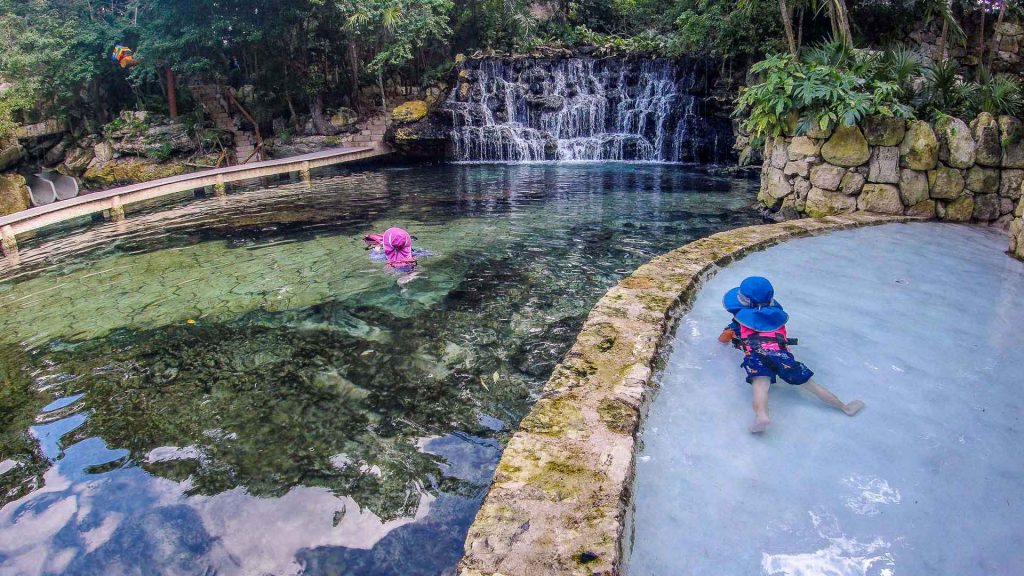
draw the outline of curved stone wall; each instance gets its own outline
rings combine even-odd
[[[611,289],[591,311],[572,349],[555,369],[542,394],[504,450],[488,494],[468,534],[460,576],[617,575],[624,559],[637,433],[653,387],[659,352],[681,311],[690,303],[702,281],[718,267],[746,254],[792,238],[865,225],[907,221],[907,216],[854,213],[817,219],[803,219],[726,231],[691,243],[650,261]]]

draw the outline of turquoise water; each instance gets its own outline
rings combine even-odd
[[[609,286],[652,256],[719,230],[753,223],[751,182],[712,176],[676,165],[585,164],[381,167],[319,178],[310,190],[295,182],[128,216],[128,221],[22,242],[20,266],[4,263],[0,285],[0,452],[0,572],[7,574],[451,574],[503,446],[572,340],[591,306]],[[395,225],[406,227],[432,256],[422,259],[416,277],[398,276],[369,259],[360,237]]]

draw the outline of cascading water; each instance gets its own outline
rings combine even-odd
[[[666,60],[639,60],[574,58],[554,60],[519,58],[470,61],[460,70],[459,81],[443,107],[452,114],[453,128],[451,135],[454,159],[464,161],[612,160],[719,162],[726,159],[732,141],[729,120],[705,114],[702,96],[704,72],[697,63],[685,68]]]

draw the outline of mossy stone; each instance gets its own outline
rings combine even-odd
[[[945,220],[955,222],[968,222],[972,218],[974,210],[974,198],[969,195],[964,195],[948,203],[945,210]]]
[[[836,128],[832,135],[821,148],[821,155],[829,163],[837,166],[852,167],[861,165],[868,161],[870,153],[867,141],[858,126],[841,126]]]
[[[427,103],[422,100],[413,100],[397,106],[392,112],[392,118],[395,122],[408,123],[417,121],[423,118],[427,115],[429,109]]]
[[[905,136],[900,146],[901,166],[917,170],[930,170],[934,169],[938,160],[938,141],[934,132],[929,124],[923,121],[911,121],[908,126]]]
[[[902,141],[905,135],[906,129],[906,121],[899,118],[876,116],[872,116],[864,119],[862,123],[863,131],[865,137],[869,145],[874,146],[898,146]]]
[[[26,187],[26,181],[24,177],[18,174],[0,174],[0,215],[6,215],[26,209],[30,207],[30,199]]]
[[[952,199],[960,196],[965,187],[965,182],[963,177],[959,170],[953,169],[940,164],[936,168],[928,172],[928,177],[930,193],[930,197],[934,199]]]

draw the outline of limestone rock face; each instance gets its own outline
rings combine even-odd
[[[857,208],[861,210],[889,214],[902,214],[904,210],[904,206],[900,198],[898,187],[888,184],[869,183],[864,185],[863,190],[857,201]]]
[[[998,195],[994,194],[981,194],[974,197],[974,204],[972,214],[973,219],[978,221],[987,222],[995,220],[1000,216],[1001,208]]]
[[[968,195],[964,195],[948,203],[945,210],[945,219],[949,221],[958,222],[969,222],[972,216],[974,209],[974,198]]]
[[[392,112],[392,119],[396,122],[404,123],[415,122],[425,117],[428,112],[428,106],[426,102],[422,100],[412,100],[396,107]]]
[[[788,147],[788,159],[792,161],[799,160],[811,156],[817,156],[821,148],[821,143],[806,136],[798,136],[793,138]]]
[[[20,174],[11,174],[0,174],[0,216],[6,215],[26,209],[30,207],[30,200],[25,186],[27,181]]]
[[[968,168],[974,164],[976,145],[971,135],[969,127],[960,119],[945,115],[936,122],[936,136],[939,143],[939,160],[951,167],[958,168]]]
[[[862,123],[864,136],[870,146],[898,146],[902,141],[905,135],[906,127],[906,121],[902,119],[878,116],[866,117]]]
[[[354,125],[359,119],[358,113],[351,109],[342,107],[336,110],[336,111],[330,118],[330,123],[337,128],[344,128]]]
[[[976,146],[975,163],[986,166],[1000,166],[1002,153],[999,134],[999,127],[995,118],[987,112],[983,112],[970,124],[971,134]]]
[[[867,178],[868,182],[894,184],[899,182],[899,148],[890,146],[879,146],[872,149],[869,164],[869,172]]]
[[[1021,186],[1024,181],[1024,170],[1010,169],[1001,170],[999,195],[1003,197],[1015,200],[1021,196]]]
[[[928,178],[931,199],[952,199],[957,197],[963,192],[965,185],[965,181],[959,170],[953,169],[939,164],[935,169],[928,172]]]
[[[94,147],[75,146],[71,148],[65,156],[61,172],[71,175],[80,175],[88,166],[94,156]]]
[[[973,192],[984,194],[994,194],[998,192],[1000,187],[1000,171],[995,168],[986,168],[978,166],[973,166],[967,171],[966,184],[966,188]]]
[[[934,218],[936,215],[936,202],[933,200],[927,200],[927,199],[906,208],[905,214],[909,216],[928,218]]]
[[[905,136],[900,146],[901,163],[905,167],[917,170],[934,170],[938,157],[938,142],[934,132],[928,123],[923,121],[911,121],[908,126]]]
[[[812,187],[808,179],[801,177],[794,178],[793,184],[794,192],[799,200],[805,200],[809,191]]]
[[[859,195],[865,183],[865,177],[862,175],[855,172],[848,172],[844,174],[840,183],[840,191],[847,195],[854,196]]]
[[[913,206],[929,198],[929,187],[928,178],[925,173],[909,169],[901,169],[900,175],[899,186],[900,195],[903,203],[907,206]]]
[[[846,171],[839,167],[828,164],[820,164],[810,169],[810,181],[812,186],[826,190],[833,191],[837,190]]]
[[[812,188],[808,194],[805,209],[808,215],[815,218],[851,212],[855,211],[857,206],[857,199],[853,197],[840,193],[823,190],[819,188]]]
[[[129,184],[148,181],[187,173],[187,168],[183,163],[177,162],[160,163],[148,159],[131,157],[129,158],[122,158],[99,164],[95,163],[86,170],[83,176],[83,181],[89,188],[103,188],[112,186],[116,184]]]
[[[1000,131],[1002,148],[1001,166],[1005,168],[1024,168],[1024,132],[1020,120],[1010,116],[999,116],[998,123]]]
[[[821,154],[825,161],[837,166],[852,167],[858,166],[868,161],[870,154],[867,141],[858,126],[841,126],[836,128],[832,135],[821,148]]]

